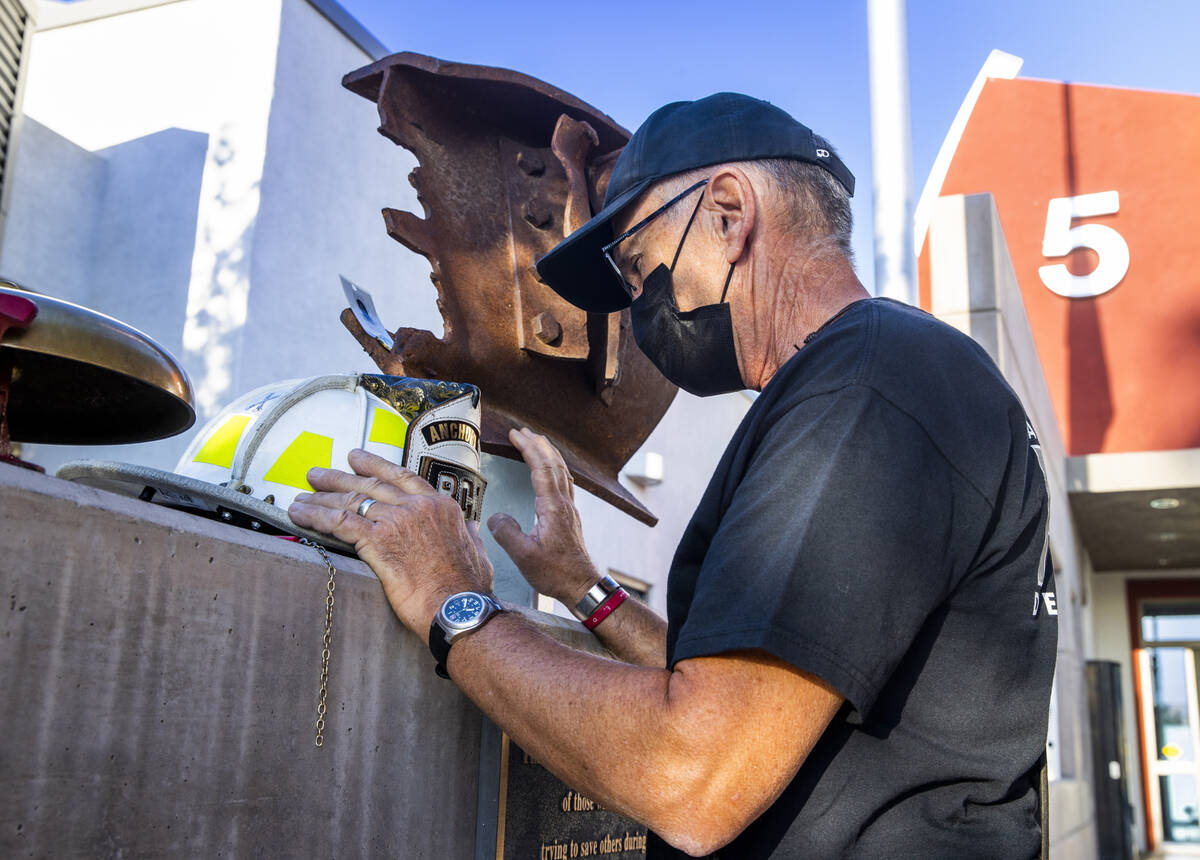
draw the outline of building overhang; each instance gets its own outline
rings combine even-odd
[[[1096,454],[1067,458],[1066,469],[1070,503],[1081,537],[1097,572],[1109,571],[1191,569],[1200,568],[1200,449]]]

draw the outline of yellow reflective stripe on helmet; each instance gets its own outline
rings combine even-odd
[[[384,408],[376,407],[373,411],[372,424],[368,441],[378,443],[390,445],[402,449],[404,448],[408,425],[407,421],[401,416]]]
[[[231,416],[209,437],[194,458],[194,462],[209,464],[224,468],[231,468],[238,443],[251,418],[248,414],[236,414]]]
[[[330,468],[332,459],[333,438],[305,431],[299,434],[264,475],[264,480],[308,491],[313,490],[306,477],[307,471],[313,467]]]

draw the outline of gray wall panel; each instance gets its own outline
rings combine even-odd
[[[325,747],[313,747],[326,572],[310,549],[0,464],[0,581],[3,585],[0,720],[5,727],[0,749],[0,856],[385,856],[457,858],[473,854],[481,717],[452,684],[436,678],[425,645],[398,625],[373,575],[360,563],[339,558]]]

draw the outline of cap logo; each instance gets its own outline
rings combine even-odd
[[[816,149],[816,156],[820,158],[826,158],[830,157],[830,151],[823,149]]]

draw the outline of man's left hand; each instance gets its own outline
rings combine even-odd
[[[417,474],[364,450],[354,449],[348,458],[355,475],[333,469],[313,468],[306,477],[317,492],[298,495],[287,513],[297,525],[330,534],[352,545],[379,578],[391,606],[402,622],[426,641],[430,624],[446,597],[467,590],[491,593],[493,573],[475,523],[467,523],[456,501],[440,493]],[[363,517],[357,514],[358,506],[368,498],[376,500]]]

